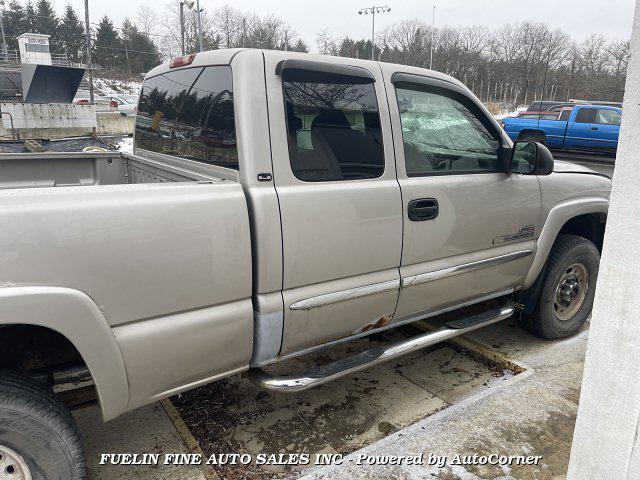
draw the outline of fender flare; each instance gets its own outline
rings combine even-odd
[[[609,200],[604,197],[587,197],[583,198],[573,199],[559,203],[551,208],[536,243],[536,252],[531,266],[525,280],[523,287],[525,290],[531,287],[544,267],[549,254],[558,234],[567,221],[578,216],[591,213],[602,213],[606,214],[608,212]]]
[[[126,412],[129,394],[126,371],[121,353],[111,328],[95,302],[85,293],[70,288],[33,286],[27,287],[12,287],[0,288],[0,325],[17,324],[40,326],[54,330],[66,337],[77,349],[88,367],[94,381],[104,422]]]

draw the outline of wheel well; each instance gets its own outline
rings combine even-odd
[[[15,371],[24,372],[39,369],[51,369],[63,365],[83,363],[82,357],[74,345],[63,335],[51,329],[39,326],[20,324],[0,325],[0,369],[4,368]]]
[[[592,213],[578,216],[567,221],[560,230],[558,234],[573,234],[587,239],[594,243],[601,253],[603,242],[606,219],[606,215],[602,213]]]
[[[519,132],[518,137],[519,139],[523,138],[528,135],[546,137],[546,134],[542,131],[538,130],[524,129]]]

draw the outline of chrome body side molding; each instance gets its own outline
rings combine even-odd
[[[533,254],[533,250],[528,249],[481,260],[458,265],[434,271],[402,278],[402,288],[405,288],[449,277],[499,265],[507,262],[526,257]]]
[[[388,291],[397,290],[400,286],[400,280],[393,280],[364,286],[336,292],[329,293],[306,299],[294,303],[288,307],[292,310],[308,310],[340,302],[363,297]]]
[[[367,336],[373,333],[377,333],[429,318],[478,303],[511,294],[517,289],[512,288],[494,292],[460,303],[457,303],[433,309],[426,310],[412,315],[395,318],[391,323],[383,327],[352,335],[294,352],[278,357],[278,361],[286,360],[307,354],[319,350]]]
[[[261,369],[250,369],[248,373],[250,381],[263,389],[287,392],[296,392],[329,382],[352,373],[407,354],[508,318],[514,313],[515,307],[512,301],[506,301],[503,306],[447,324],[436,330],[391,344],[375,346],[358,354],[336,361],[327,365],[312,368],[298,376],[274,376]]]

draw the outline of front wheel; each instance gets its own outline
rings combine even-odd
[[[525,327],[537,336],[547,339],[557,339],[577,333],[583,326],[591,311],[593,304],[600,257],[598,250],[591,241],[575,235],[561,234],[557,239],[550,253],[544,273],[542,288],[534,312],[524,318]]]
[[[22,375],[7,371],[0,371],[0,479],[21,480],[84,480],[86,476],[85,463],[78,430],[72,415],[66,408],[51,392]]]

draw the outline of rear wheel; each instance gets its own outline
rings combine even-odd
[[[70,412],[50,391],[21,375],[6,371],[0,371],[0,478],[10,480],[82,480],[86,478],[86,469],[78,429]]]
[[[576,333],[582,328],[592,309],[599,264],[599,253],[595,245],[587,239],[573,235],[562,234],[557,239],[550,253],[544,274],[542,287],[533,315],[525,316],[524,321],[525,327],[537,336],[548,339],[555,339],[565,337]]]

